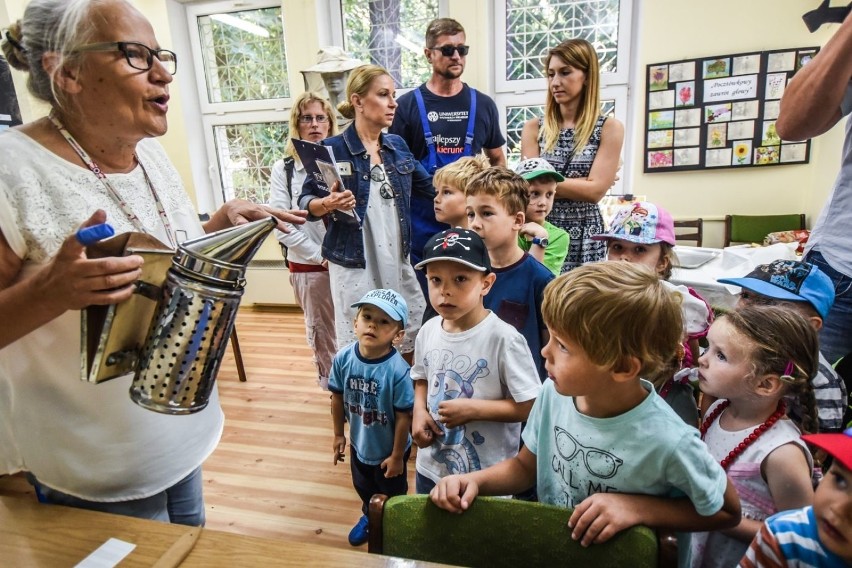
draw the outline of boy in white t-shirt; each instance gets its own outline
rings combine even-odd
[[[516,455],[520,442],[521,421],[525,421],[541,387],[535,364],[526,341],[520,333],[483,306],[483,298],[489,291],[495,279],[484,242],[475,232],[464,229],[450,229],[434,235],[425,246],[422,260],[415,268],[426,270],[430,301],[439,315],[425,323],[419,332],[415,347],[415,361],[410,373],[416,387],[411,436],[420,449],[416,463],[416,489],[418,493],[428,493],[440,479],[447,475],[477,471]]]
[[[678,531],[700,531],[734,527],[741,519],[736,490],[700,439],[698,431],[681,420],[642,377],[653,373],[672,358],[681,340],[681,315],[677,300],[649,268],[631,263],[595,263],[574,269],[551,282],[546,289],[542,311],[551,338],[543,350],[548,376],[529,416],[523,436],[524,444],[518,455],[485,470],[442,479],[430,494],[437,506],[457,513],[466,510],[478,494],[497,495],[518,493],[536,484],[540,502],[574,509],[567,518],[573,538],[585,546],[606,541],[620,531],[638,524]],[[688,564],[689,541],[679,539],[679,566]]]

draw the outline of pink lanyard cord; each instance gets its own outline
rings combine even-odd
[[[145,228],[138,217],[118,192],[105,174],[67,130],[57,117],[50,112],[49,119],[78,155],[86,166],[91,170],[102,183],[113,200],[119,207],[137,231],[146,233]],[[174,233],[163,204],[149,177],[145,168],[135,153],[134,158],[142,170],[145,179],[156,205],[157,210],[172,248],[176,248]]]

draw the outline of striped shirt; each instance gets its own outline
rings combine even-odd
[[[816,402],[820,432],[841,432],[844,428],[843,419],[847,404],[847,394],[844,382],[838,375],[826,358],[820,352],[818,372],[811,381]],[[801,411],[797,399],[788,400],[789,404],[788,416],[800,423]]]
[[[739,563],[738,568],[842,568],[848,565],[839,557],[825,549],[819,539],[817,531],[817,523],[812,506],[779,513],[767,519],[752,542],[746,554]]]

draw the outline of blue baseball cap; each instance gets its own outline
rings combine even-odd
[[[408,310],[407,303],[401,294],[391,289],[376,289],[367,293],[357,302],[351,305],[352,308],[356,308],[366,304],[370,304],[382,309],[392,320],[401,322],[403,328],[406,327],[408,318]]]
[[[789,301],[810,303],[820,316],[825,319],[835,300],[835,290],[831,279],[815,265],[805,262],[790,260],[776,260],[768,264],[760,265],[744,277],[718,279],[718,282],[738,286],[770,298]]]

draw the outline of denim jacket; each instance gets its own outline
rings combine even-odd
[[[324,140],[321,143],[332,148],[337,164],[350,171],[352,175],[341,175],[345,189],[352,191],[356,199],[356,212],[361,221],[357,221],[352,217],[336,210],[328,214],[328,227],[322,246],[323,257],[330,262],[349,268],[365,268],[364,241],[362,227],[366,214],[371,182],[370,174],[371,164],[370,156],[357,134],[354,123],[341,134]],[[431,177],[411,153],[406,143],[400,136],[384,133],[380,137],[380,152],[388,181],[392,188],[403,241],[401,262],[408,262],[411,239],[411,194],[429,201],[430,207],[435,195]],[[298,205],[306,210],[311,200],[328,195],[309,177],[304,184]],[[317,220],[312,215],[308,220]]]

